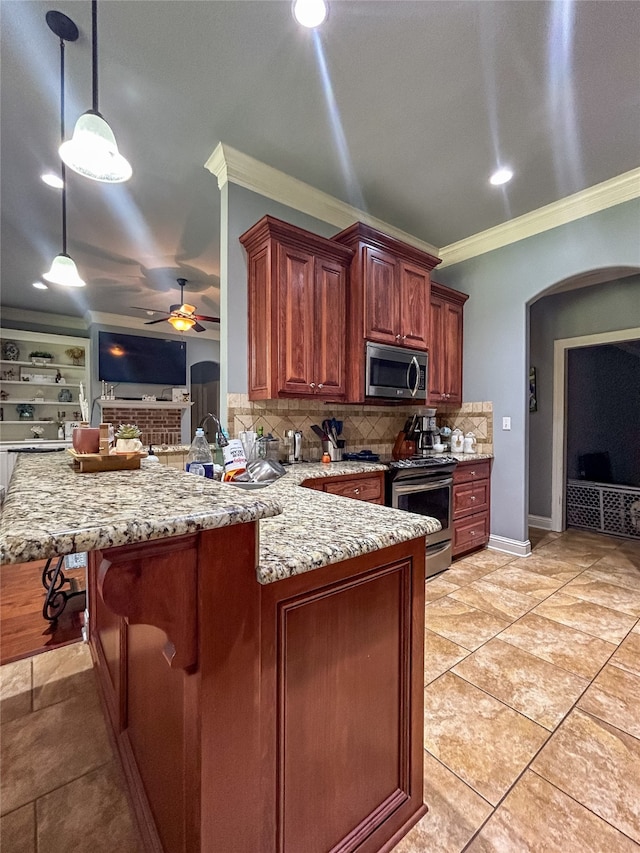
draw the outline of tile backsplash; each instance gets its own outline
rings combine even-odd
[[[355,404],[330,404],[309,400],[270,400],[249,402],[247,394],[229,394],[227,403],[229,429],[232,436],[237,436],[240,431],[263,427],[265,435],[270,433],[282,442],[286,430],[293,429],[303,431],[303,456],[313,461],[320,458],[320,441],[310,429],[311,423],[321,426],[323,419],[332,418],[344,421],[342,437],[346,442],[346,451],[357,451],[367,448],[384,457],[389,457],[397,434],[408,417],[416,412],[416,406],[394,406]],[[493,408],[490,402],[476,403],[464,403],[460,408],[446,407],[437,410],[437,425],[462,429],[465,434],[471,431],[477,436],[477,452],[493,453]]]

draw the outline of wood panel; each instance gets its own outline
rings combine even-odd
[[[390,849],[427,810],[422,801],[423,662],[418,656],[422,654],[424,625],[424,538],[313,572],[314,582],[305,574],[263,587],[261,721],[266,731],[273,729],[278,736],[265,745],[266,791],[271,787],[272,805],[266,812],[264,848],[279,853],[323,853],[327,851],[369,853]]]
[[[430,294],[430,277],[428,271],[420,267],[404,262],[399,262],[400,299],[399,308],[399,330],[402,344],[417,349],[426,350],[428,346],[428,337]]]
[[[488,509],[489,503],[489,480],[483,480],[479,482],[470,482],[465,484],[457,485],[453,492],[453,516],[454,520],[468,514],[470,512],[480,512]]]
[[[478,460],[465,460],[457,465],[453,474],[452,507],[453,514],[452,555],[456,557],[484,547],[489,540],[490,532],[490,483],[491,459],[480,459]]]
[[[432,406],[442,402],[449,404],[462,403],[463,385],[463,306],[469,296],[446,287],[432,280],[431,282],[429,344],[428,401]]]
[[[313,353],[314,365],[313,372],[314,380],[317,384],[316,393],[321,396],[343,398],[346,392],[346,288],[347,272],[344,265],[329,259],[318,257],[315,263],[315,285],[314,302],[315,328]]]
[[[270,318],[272,314],[270,285],[269,287],[271,255],[269,246],[265,245],[253,254],[249,260],[248,283],[248,301],[254,308],[249,314],[248,358],[249,364],[248,386],[252,399],[264,399],[269,397],[272,374],[275,369],[273,359],[277,357],[272,348],[274,336],[269,322],[265,322],[265,318]]]
[[[454,484],[465,483],[485,479],[490,477],[491,469],[491,459],[479,459],[477,460],[466,460],[458,464],[454,470],[453,477]]]
[[[310,479],[301,484],[306,487],[342,496],[379,504],[384,504],[384,471],[372,473],[367,473]]]
[[[278,257],[278,281],[277,286],[280,321],[279,336],[279,382],[280,390],[301,396],[313,394],[311,384],[314,380],[313,366],[314,324],[313,304],[314,288],[314,259],[312,254],[280,244],[277,249]]]
[[[445,300],[444,306],[443,321],[444,325],[443,334],[443,339],[446,356],[444,362],[444,380],[447,404],[462,403],[462,380],[463,338],[463,307]]]
[[[469,516],[455,522],[453,531],[452,552],[453,556],[457,556],[475,550],[486,545],[489,539],[489,512],[483,512]]]
[[[366,286],[365,309],[365,327],[364,336],[369,340],[387,344],[398,344],[397,338],[399,322],[398,313],[398,286],[396,268],[396,260],[393,255],[371,248],[365,248],[365,268]]]

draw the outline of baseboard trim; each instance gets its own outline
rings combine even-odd
[[[521,557],[529,556],[531,553],[531,544],[529,540],[521,541],[495,535],[491,535],[488,544],[488,548]]]
[[[536,515],[528,515],[528,525],[533,528],[547,530],[552,530],[552,519],[549,517],[544,517]]]

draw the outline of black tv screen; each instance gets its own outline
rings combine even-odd
[[[180,387],[186,385],[186,345],[185,341],[130,335],[100,331],[98,337],[99,354],[98,363],[99,380],[116,383],[138,383],[157,384]]]

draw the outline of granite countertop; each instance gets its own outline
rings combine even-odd
[[[60,555],[186,534],[201,530],[260,520],[260,543],[257,580],[264,584],[438,531],[441,524],[435,519],[300,487],[301,482],[312,478],[387,470],[384,464],[355,462],[305,463],[288,466],[286,475],[265,488],[248,490],[215,481],[204,481],[158,463],[144,463],[140,470],[86,474],[74,473],[67,453],[20,454],[3,509],[0,557],[2,563],[24,562]]]

